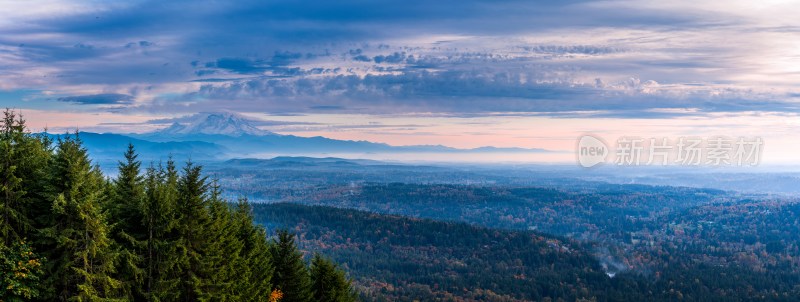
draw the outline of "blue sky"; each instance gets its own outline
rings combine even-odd
[[[141,132],[163,126],[158,121],[203,111],[236,111],[260,120],[264,128],[280,133],[374,140],[396,144],[443,142],[455,146],[489,145],[569,149],[571,139],[586,131],[609,134],[731,135],[742,134],[770,136],[784,149],[796,146],[788,137],[800,130],[796,121],[800,96],[800,4],[795,1],[534,1],[72,1],[0,1],[4,17],[0,22],[0,104],[22,110],[36,126],[61,130],[77,127],[96,131]]]

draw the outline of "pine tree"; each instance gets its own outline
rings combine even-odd
[[[323,302],[353,302],[357,300],[354,290],[351,287],[351,281],[346,278],[344,271],[340,270],[332,261],[324,258],[320,254],[315,254],[311,262],[310,274],[312,281],[312,289],[314,301]]]
[[[1,198],[0,207],[0,238],[4,244],[8,244],[21,239],[29,223],[24,214],[24,205],[20,202],[22,197],[25,193],[22,187],[22,179],[18,176],[17,166],[21,150],[17,149],[17,144],[24,139],[24,122],[16,119],[14,112],[7,110],[4,113],[3,123],[0,127],[0,197]]]
[[[45,135],[34,135],[29,132],[22,117],[11,110],[5,109],[0,127],[0,245],[8,246],[5,251],[13,253],[20,248],[27,253],[38,255],[39,251],[46,250],[38,243],[47,241],[42,239],[38,230],[48,225],[46,219],[49,215],[52,202],[44,196],[48,180],[48,166],[51,156],[50,140]],[[14,291],[34,293],[38,295],[40,291],[47,292],[47,287],[37,278],[36,284],[29,278],[22,278],[28,280],[18,284]],[[37,264],[43,263],[45,259],[37,258]],[[26,286],[27,290],[22,290],[25,282]],[[3,284],[4,288],[13,284]],[[13,299],[9,295],[5,300]],[[21,247],[20,242],[27,242]],[[6,259],[13,259],[10,254]],[[26,275],[34,278],[33,274]],[[42,268],[37,266],[38,271]]]
[[[7,109],[4,113],[3,121],[0,127],[0,241],[9,245],[13,242],[23,240],[36,229],[37,218],[40,214],[36,206],[43,203],[40,197],[45,179],[45,169],[50,158],[49,142],[29,133],[25,125],[25,120],[13,111]]]
[[[141,292],[145,271],[144,273],[143,261],[146,245],[147,234],[145,229],[143,211],[144,194],[143,179],[140,173],[141,164],[137,159],[137,155],[133,145],[129,144],[124,156],[125,160],[118,163],[119,177],[114,181],[112,202],[108,205],[112,222],[113,220],[112,237],[115,241],[119,255],[118,260],[118,278],[124,281],[124,289],[128,297],[141,299],[145,293]]]
[[[209,201],[209,207],[210,223],[207,228],[208,237],[215,240],[208,240],[204,248],[203,271],[205,275],[203,287],[205,299],[219,301],[241,301],[240,295],[249,295],[253,293],[234,292],[234,284],[247,281],[241,279],[242,275],[247,275],[247,269],[244,265],[240,255],[242,248],[242,241],[236,236],[238,229],[233,219],[233,215],[228,205],[221,197],[221,191],[217,179],[211,183]]]
[[[146,196],[142,211],[147,236],[146,243],[146,252],[144,258],[146,275],[142,291],[148,301],[178,301],[180,285],[180,266],[176,260],[177,250],[175,244],[177,240],[176,228],[178,221],[176,217],[176,205],[178,193],[178,173],[174,162],[171,158],[167,161],[166,168],[160,164],[157,168],[153,166],[149,167],[146,174],[145,183]]]
[[[26,215],[30,224],[26,233],[34,250],[41,254],[55,247],[55,243],[42,231],[54,224],[52,212],[53,195],[52,174],[54,147],[53,140],[45,133],[30,135],[30,139],[24,140],[23,144],[17,144],[18,148],[23,149],[24,159],[18,162],[17,169],[23,177],[22,182],[26,192],[23,198],[23,202],[26,206]],[[44,288],[46,292],[51,290]]]
[[[241,258],[245,260],[242,264],[244,268],[239,269],[241,282],[236,282],[234,291],[251,294],[241,296],[241,301],[268,301],[271,293],[271,281],[273,273],[272,261],[269,249],[269,241],[267,240],[266,231],[263,227],[255,225],[253,219],[252,208],[246,198],[240,198],[237,204],[235,214],[235,219],[238,225],[238,237],[243,243],[243,247],[240,254]]]
[[[178,238],[175,244],[175,253],[173,257],[176,264],[176,271],[178,275],[180,299],[186,301],[194,301],[205,295],[204,284],[204,273],[203,252],[208,240],[217,240],[208,236],[207,228],[211,220],[208,210],[208,189],[207,178],[202,176],[201,167],[188,162],[184,168],[184,172],[178,183],[178,196],[176,206],[177,221],[176,230]]]
[[[302,255],[297,248],[294,239],[294,235],[285,230],[277,230],[277,239],[272,245],[270,250],[273,261],[274,269],[273,281],[276,289],[280,290],[283,294],[282,302],[303,302],[312,301],[311,283],[310,276]]]
[[[130,235],[139,235],[143,233],[142,228],[142,216],[141,209],[144,196],[143,179],[140,169],[141,164],[137,159],[138,155],[136,153],[133,145],[129,144],[127,150],[124,155],[125,161],[118,161],[118,169],[119,173],[118,178],[114,181],[115,195],[115,201],[111,207],[112,215],[120,225],[119,230]]]
[[[122,283],[112,277],[117,254],[112,249],[112,242],[109,237],[109,227],[106,221],[106,215],[101,206],[103,202],[105,181],[97,167],[93,168],[85,150],[76,134],[75,139],[69,136],[58,141],[57,148],[51,172],[52,188],[52,215],[54,224],[42,231],[55,242],[55,247],[49,254],[48,276],[56,291],[56,298],[60,300],[74,300],[83,301],[116,298]]]

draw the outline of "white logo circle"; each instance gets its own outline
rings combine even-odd
[[[609,148],[602,140],[592,135],[584,135],[579,138],[576,150],[576,155],[580,166],[587,168],[589,168],[604,162],[609,153]]]

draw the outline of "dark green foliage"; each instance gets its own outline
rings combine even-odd
[[[120,161],[118,165],[119,174],[112,187],[109,207],[111,215],[114,219],[111,236],[116,242],[115,248],[119,254],[117,266],[118,270],[118,279],[123,280],[123,290],[128,297],[142,298],[144,294],[140,290],[144,281],[145,269],[142,255],[147,243],[147,234],[143,224],[143,204],[145,196],[143,181],[140,171],[141,164],[137,159],[134,146],[129,144],[127,151],[124,155],[125,161]]]
[[[301,254],[288,236],[278,250],[280,263],[291,263],[295,272],[280,270],[286,280],[273,275],[271,244],[263,227],[254,224],[250,206],[244,199],[233,205],[223,199],[216,181],[209,184],[200,167],[189,162],[180,174],[172,161],[148,167],[143,174],[134,148],[131,144],[118,166],[120,175],[112,181],[107,180],[89,158],[86,150],[77,134],[60,136],[53,149],[47,135],[32,135],[25,128],[24,121],[8,109],[0,127],[0,301],[270,301],[274,282],[280,285],[285,297],[279,301],[312,301],[309,289],[310,279]]]
[[[8,244],[15,240],[19,240],[21,236],[30,223],[24,219],[24,206],[20,200],[25,193],[22,187],[22,180],[17,169],[18,162],[22,159],[20,155],[23,154],[17,146],[21,141],[24,141],[24,121],[16,119],[13,112],[5,111],[5,115],[0,130],[0,151],[2,155],[0,159],[0,198],[2,198],[2,203],[0,203],[0,237],[4,243]]]
[[[237,237],[238,229],[233,212],[229,209],[228,204],[220,199],[219,187],[214,181],[211,186],[209,201],[209,207],[210,221],[208,227],[208,240],[205,244],[204,249],[203,270],[209,274],[203,284],[207,299],[212,299],[218,301],[241,301],[240,295],[250,294],[235,291],[235,283],[239,282],[239,273],[247,269],[244,265],[245,261],[240,256],[243,246],[242,240]]]
[[[350,285],[352,283],[345,277],[345,273],[337,267],[335,263],[323,257],[319,254],[315,254],[312,259],[310,271],[312,282],[312,289],[314,300],[321,302],[349,302],[356,301],[356,295]]]
[[[312,301],[311,282],[309,273],[303,260],[303,256],[297,249],[294,239],[294,235],[285,230],[278,230],[272,246],[270,250],[274,265],[274,287],[284,293],[282,302],[299,302]]]
[[[25,234],[32,234],[34,229],[40,226],[38,222],[49,208],[49,203],[43,197],[47,172],[46,168],[50,159],[50,141],[44,137],[33,136],[28,133],[23,119],[12,111],[6,109],[0,129],[0,200],[0,241],[8,245],[14,242],[24,239]],[[46,204],[48,208],[42,208]]]
[[[114,263],[119,255],[111,248],[113,243],[109,236],[109,228],[106,212],[103,207],[105,181],[97,168],[92,166],[85,149],[81,145],[79,138],[67,137],[57,143],[56,151],[51,169],[52,185],[51,193],[53,225],[42,231],[54,244],[54,249],[48,251],[47,257],[50,263],[48,275],[50,282],[57,290],[55,297],[61,300],[76,300],[81,301],[119,297],[118,293],[121,289],[122,283],[113,277],[115,270]]]
[[[206,177],[202,177],[201,167],[188,162],[184,169],[184,173],[178,182],[178,196],[176,204],[176,218],[178,222],[176,226],[177,239],[175,243],[175,250],[173,255],[178,273],[177,275],[180,283],[178,289],[182,300],[193,301],[205,294],[202,279],[205,275],[202,259],[204,246],[208,241],[215,238],[208,238],[208,232],[207,227],[210,222],[210,216],[207,208],[208,200],[206,195],[208,187],[206,183]]]
[[[254,224],[253,220],[252,209],[247,200],[242,198],[238,202],[235,212],[235,223],[238,228],[236,236],[242,241],[243,245],[239,257],[245,261],[239,263],[245,267],[238,270],[239,279],[245,282],[235,282],[233,290],[240,293],[249,293],[240,297],[241,301],[267,301],[271,291],[271,281],[273,274],[272,261],[265,229],[262,227]]]
[[[166,166],[160,165],[156,167],[152,166],[147,169],[145,180],[145,187],[146,197],[142,208],[143,218],[142,224],[147,233],[146,250],[143,255],[145,274],[144,284],[142,290],[147,299],[153,301],[170,301],[178,299],[179,276],[178,267],[174,255],[176,247],[177,236],[175,232],[177,222],[175,211],[178,193],[177,186],[179,177],[174,161],[168,160]]]
[[[29,256],[19,255],[23,258],[16,258],[16,253],[31,253],[31,261],[37,253],[33,252],[30,244],[19,244],[30,239],[35,239],[33,246],[42,252],[53,246],[53,243],[44,248],[42,243],[50,241],[39,231],[52,224],[51,212],[52,204],[48,188],[51,180],[49,166],[52,156],[51,141],[45,136],[32,135],[28,132],[23,119],[12,111],[6,109],[0,131],[0,185],[2,189],[0,195],[0,244],[3,248],[4,261],[21,260]],[[41,292],[49,290],[38,273],[44,260],[37,259],[36,270],[23,279],[11,278],[20,282],[18,289],[8,289],[9,284],[3,284],[3,288],[12,292],[5,297],[12,301],[14,296],[41,297]],[[15,268],[22,268],[25,264],[7,263],[13,267],[5,266],[3,273],[9,274]],[[17,282],[7,279],[6,282]]]

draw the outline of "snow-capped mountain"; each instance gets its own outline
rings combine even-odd
[[[193,135],[197,134],[234,136],[251,135],[261,136],[275,134],[269,131],[262,130],[253,125],[253,121],[239,114],[227,112],[216,112],[212,113],[199,113],[188,117],[182,118],[175,122],[170,126],[155,133],[168,136],[183,135]]]
[[[544,149],[504,148],[487,147],[471,149],[460,149],[438,145],[426,145],[392,146],[387,144],[367,141],[339,140],[319,136],[311,137],[304,137],[287,134],[278,134],[257,128],[259,121],[250,119],[240,114],[228,112],[201,113],[160,122],[174,122],[171,126],[155,132],[136,134],[127,134],[131,139],[158,144],[154,146],[169,151],[152,153],[154,158],[168,154],[187,157],[202,158],[258,157],[267,154],[292,155],[323,154],[396,153],[495,153],[501,152],[516,153],[531,153],[552,152]],[[127,143],[122,144],[120,139],[111,134],[97,134],[95,149],[100,150],[113,149],[110,154],[121,154],[127,148]],[[177,148],[183,143],[190,147],[182,149]],[[109,144],[104,144],[103,140],[108,140]]]

